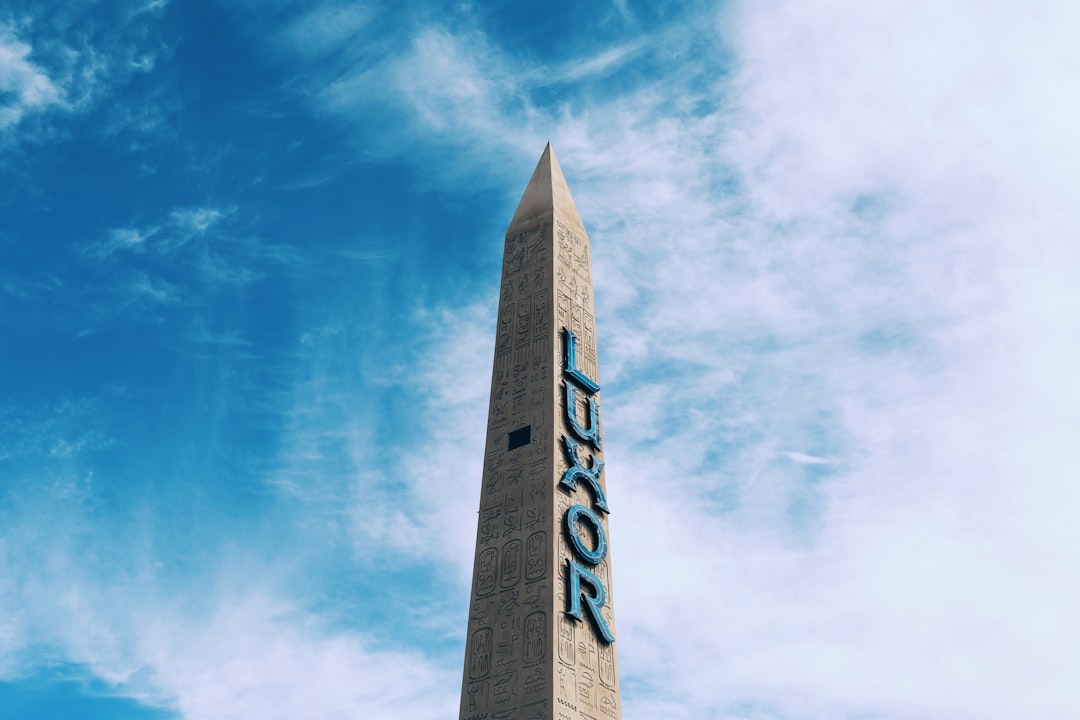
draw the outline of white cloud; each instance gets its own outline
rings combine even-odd
[[[1059,290],[1079,259],[1061,230],[1080,227],[1059,189],[1074,182],[1042,161],[1067,135],[1043,130],[1046,118],[1072,113],[1072,101],[1031,89],[1060,87],[1077,58],[1057,43],[1040,51],[1016,39],[1030,36],[1028,10],[1000,8],[986,14],[970,6],[872,6],[835,3],[823,6],[745,4],[734,19],[739,57],[737,112],[726,119],[719,156],[733,163],[745,211],[698,226],[667,216],[668,226],[646,224],[639,248],[657,268],[644,276],[619,266],[609,284],[643,280],[655,300],[639,310],[652,336],[620,347],[642,348],[620,377],[633,386],[660,386],[668,407],[627,395],[606,418],[609,439],[609,473],[626,467],[625,509],[612,532],[621,570],[623,648],[641,638],[664,638],[623,652],[624,671],[658,676],[697,701],[683,716],[700,717],[704,708],[765,703],[776,716],[1015,717],[1039,706],[1041,714],[1074,714],[1078,708],[1064,678],[1076,669],[1076,655],[1044,629],[1050,612],[1058,628],[1078,628],[1058,598],[1080,599],[1080,577],[1050,569],[1067,564],[1063,549],[1079,539],[1046,500],[1078,497],[1057,479],[1072,465],[1061,437],[1047,438],[1024,418],[1054,418],[1046,424],[1077,429],[1076,384],[1058,363],[1080,350],[1064,316],[1077,303]],[[718,460],[716,478],[735,484],[741,503],[718,518],[688,505],[708,486],[692,463],[680,482],[686,496],[672,498],[648,479],[664,476],[667,462],[707,456],[709,438],[724,437],[728,429],[745,437]],[[762,449],[824,429],[835,439],[821,450],[844,464],[823,482],[762,461]],[[672,431],[650,459],[635,451],[636,421],[674,413],[712,389],[718,415],[702,432]],[[637,382],[632,375],[673,356],[736,373],[736,385],[672,377]],[[700,586],[655,584],[676,547]],[[860,341],[868,331],[893,322],[909,329],[905,342],[872,350]],[[658,543],[634,530],[678,523],[692,530]],[[1019,368],[1048,361],[1055,370],[1035,380]],[[630,202],[611,214],[626,210],[625,239],[641,216]],[[694,156],[682,155],[693,176],[710,176]],[[617,316],[605,326],[627,336],[636,333]],[[663,654],[669,648],[700,648],[681,659]],[[1036,207],[1051,209],[1058,227],[1047,227]],[[1034,669],[1044,662],[1070,671],[1048,675]],[[590,202],[606,218],[612,197]],[[604,248],[597,240],[598,277],[604,269]],[[683,607],[676,620],[654,607]],[[1035,285],[1053,288],[1037,299],[1028,294]],[[810,534],[794,533],[800,522],[811,522]],[[807,497],[817,508],[804,518]]]
[[[792,451],[784,451],[783,454],[794,462],[802,464],[818,465],[821,464],[828,464],[832,461],[826,459],[800,452]]]
[[[487,142],[472,147],[476,155],[488,157],[496,153],[507,139],[502,122],[506,103],[521,99],[512,89],[515,81],[509,68],[500,66],[501,58],[480,32],[460,38],[439,26],[421,28],[403,48],[385,56],[357,63],[341,74],[320,78],[313,93],[320,110],[334,116],[365,115],[368,119],[385,118],[386,134],[376,148],[365,144],[363,151],[366,155],[377,156],[399,152],[413,142],[440,138],[461,141],[487,135]]]
[[[52,106],[64,104],[62,94],[46,71],[29,59],[32,51],[31,46],[19,40],[12,25],[0,26],[0,93],[7,99],[0,107],[0,131],[17,126],[26,114],[44,111]]]
[[[200,235],[205,233],[208,229],[219,221],[226,213],[218,209],[201,207],[203,208],[178,208],[170,212],[169,219],[177,230],[187,235]]]
[[[137,298],[155,304],[171,304],[179,301],[180,295],[176,287],[163,279],[152,277],[143,272],[136,272],[131,281],[130,286],[131,293]]]
[[[245,240],[238,240],[223,233],[222,225],[234,212],[234,208],[180,207],[172,210],[161,220],[155,223],[110,229],[103,240],[91,243],[84,248],[83,254],[96,260],[109,261],[123,259],[124,253],[142,253],[148,251],[153,255],[174,258],[184,254],[197,270],[200,278],[209,283],[245,284],[262,276],[252,268],[224,259],[221,247],[240,247],[245,260],[270,259],[282,248],[247,247],[252,244]],[[140,271],[137,286],[146,289],[154,282],[145,271]],[[215,240],[219,250],[212,249],[206,241]]]
[[[318,620],[275,605],[272,599],[256,596],[239,598],[218,608],[204,625],[182,629],[151,621],[140,636],[145,656],[171,701],[191,720],[226,718],[332,718],[352,716],[385,717],[401,714],[419,718],[444,717],[445,707],[453,705],[448,674],[417,654],[393,649],[380,642],[357,635],[320,629]]]
[[[487,357],[495,322],[496,299],[454,311],[439,308],[422,318],[423,340],[418,349],[418,362],[409,377],[414,390],[424,403],[417,413],[417,434],[425,438],[422,452],[411,453],[403,463],[405,477],[409,478],[404,501],[400,496],[392,498],[396,506],[406,508],[414,528],[410,534],[385,534],[391,543],[404,540],[400,549],[417,557],[432,558],[433,549],[440,563],[452,568],[461,588],[460,603],[463,614],[466,605],[476,527],[463,519],[474,519],[479,506],[480,484],[484,447],[487,397],[490,387],[491,359]]]
[[[601,51],[593,57],[588,59],[576,58],[557,69],[542,68],[534,70],[531,82],[538,84],[557,83],[567,83],[588,78],[601,77],[612,73],[631,59],[647,44],[644,40],[639,40]]]
[[[155,42],[145,28],[156,19],[165,2],[152,2],[132,12],[120,12],[116,17],[109,17],[115,9],[82,3],[55,3],[49,6],[47,16],[35,17],[31,14],[0,24],[0,137],[5,147],[16,147],[23,142],[39,142],[63,136],[57,119],[92,110],[135,74],[152,72],[163,46]],[[116,99],[113,110],[113,132],[124,116],[144,122],[150,114],[148,98],[139,98],[139,111],[127,110],[126,99]],[[92,10],[103,10],[99,16]]]
[[[158,222],[144,225],[114,228],[107,233],[107,239],[89,246],[85,254],[95,257],[106,258],[122,250],[139,250],[150,249],[159,254],[170,254],[176,252],[195,239],[205,236],[235,211],[231,208],[193,207],[178,207],[168,212],[165,218]]]
[[[282,32],[283,41],[293,51],[303,55],[316,57],[334,52],[355,38],[371,19],[372,10],[352,3],[326,2],[318,5],[296,18]]]
[[[457,670],[449,673],[417,653],[398,649],[386,640],[331,628],[323,618],[292,605],[280,592],[260,586],[250,567],[233,567],[227,571],[245,575],[255,586],[241,589],[233,582],[214,583],[189,596],[202,598],[191,605],[154,589],[153,570],[131,568],[117,576],[100,571],[95,579],[86,578],[86,568],[57,564],[58,556],[47,557],[41,550],[14,545],[9,538],[0,554],[8,578],[20,577],[20,587],[0,595],[0,607],[8,605],[0,631],[6,640],[0,658],[0,676],[9,681],[20,677],[27,668],[50,664],[50,657],[81,665],[116,692],[151,706],[178,710],[187,720],[219,720],[225,718],[337,718],[349,716],[439,718],[455,703]],[[26,561],[45,561],[26,574]]]

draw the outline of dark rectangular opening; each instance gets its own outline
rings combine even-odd
[[[508,450],[514,450],[529,444],[531,440],[531,424],[508,433]]]

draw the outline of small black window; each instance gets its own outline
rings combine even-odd
[[[508,433],[508,450],[514,450],[529,444],[531,440],[531,426],[526,426]]]

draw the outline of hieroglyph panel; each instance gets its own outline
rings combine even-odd
[[[609,555],[610,549],[607,517],[610,512],[604,471],[602,422],[589,241],[556,218],[554,223],[556,258],[556,324],[562,331],[561,371],[557,389],[560,402],[559,435],[556,473],[559,478],[555,511],[562,521],[556,550],[560,567],[556,606],[560,610],[557,633],[557,703],[561,715],[577,720],[591,716],[620,717],[614,645],[615,636]]]
[[[552,401],[547,389],[555,350],[552,335],[550,234],[541,227],[510,235],[506,239],[479,516],[461,717],[476,720],[503,718],[549,719],[550,685],[545,667],[552,645],[552,537]]]

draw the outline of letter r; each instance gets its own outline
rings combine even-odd
[[[600,611],[606,601],[606,592],[600,578],[568,558],[567,562],[568,574],[568,602],[569,608],[565,613],[579,621],[583,621],[581,602],[583,598],[592,621],[597,631],[606,643],[613,643],[615,639]],[[593,588],[593,595],[588,595],[583,592],[582,585],[583,580]]]

